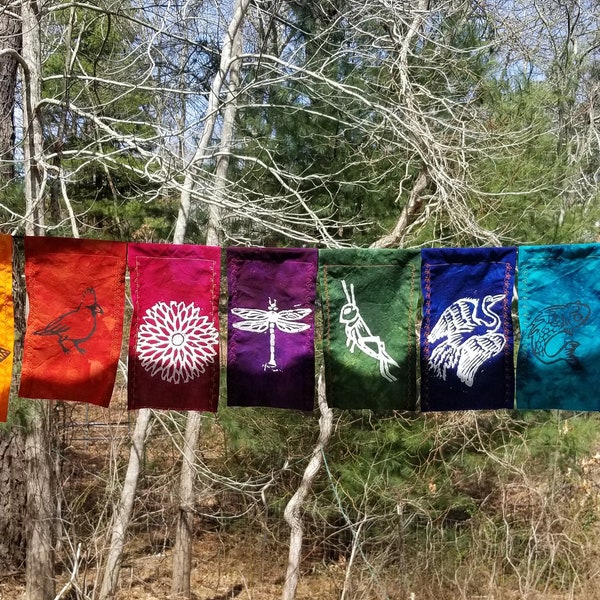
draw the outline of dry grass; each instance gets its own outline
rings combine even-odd
[[[598,511],[600,496],[600,454],[591,454],[582,462],[580,470],[566,477],[564,491],[550,502],[544,488],[529,487],[518,480],[505,483],[501,489],[486,489],[480,513],[479,534],[473,520],[473,545],[462,564],[449,562],[444,550],[445,538],[428,529],[428,547],[410,548],[401,557],[388,538],[378,540],[380,555],[375,557],[371,540],[369,562],[358,558],[347,584],[346,600],[572,600],[597,600],[600,569],[590,569],[588,563],[595,563],[597,524],[589,525],[586,531],[589,547],[583,548],[584,538],[578,536],[585,517]],[[58,409],[62,462],[63,515],[65,526],[57,563],[57,591],[68,581],[74,545],[81,543],[86,558],[79,570],[77,583],[86,594],[64,596],[64,600],[91,598],[106,543],[111,503],[116,501],[128,454],[129,435],[133,422],[122,393],[116,397],[110,410],[73,403]],[[244,498],[231,492],[207,491],[200,484],[196,507],[198,511],[193,559],[192,586],[193,600],[274,600],[280,598],[287,557],[286,526],[268,521],[257,513],[248,512],[243,520],[220,521],[212,516],[242,513]],[[175,494],[180,457],[171,435],[178,425],[165,416],[165,423],[155,423],[151,441],[146,450],[144,473],[140,482],[134,520],[130,529],[116,600],[170,600],[172,535],[176,511]],[[574,579],[561,587],[544,584],[524,561],[509,566],[486,530],[487,518],[490,524],[499,515],[503,515],[506,527],[497,529],[498,539],[510,529],[515,541],[529,526],[536,525],[537,546],[532,548],[525,531],[523,550],[530,550],[532,570],[548,554],[547,545],[558,557],[565,556],[573,561]],[[329,557],[312,547],[308,537],[297,600],[333,600],[341,597],[348,566],[347,553]],[[224,448],[223,431],[218,426],[202,438],[202,454],[206,464],[218,463]],[[0,574],[0,600],[24,599],[24,572]],[[392,522],[383,530],[395,538]],[[314,542],[318,545],[322,541],[317,530]]]

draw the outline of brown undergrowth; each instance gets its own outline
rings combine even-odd
[[[523,446],[509,449],[516,456],[530,457],[525,469],[521,457],[508,465],[508,453],[491,456],[485,467],[466,473],[462,457],[441,472],[432,461],[412,485],[422,485],[423,490],[411,498],[407,486],[396,498],[390,482],[379,491],[396,502],[391,511],[382,504],[364,520],[364,528],[330,506],[320,514],[328,484],[343,493],[342,480],[335,480],[335,473],[325,473],[305,515],[306,533],[298,600],[380,600],[596,600],[600,577],[598,543],[600,507],[600,456],[592,446],[582,457],[573,453],[563,466],[558,451],[554,451],[552,470],[536,472],[532,440],[523,438]],[[288,531],[280,512],[294,484],[288,471],[279,471],[264,496],[233,483],[234,475],[226,469],[229,449],[224,429],[216,418],[207,417],[200,448],[201,463],[196,488],[192,584],[193,600],[273,600],[280,597],[286,567]],[[57,530],[56,590],[61,590],[76,569],[75,585],[60,598],[64,600],[94,600],[105,556],[112,507],[118,502],[134,422],[121,392],[109,410],[78,404],[56,404],[55,421],[58,445],[60,526]],[[129,529],[116,600],[166,600],[170,598],[173,534],[177,511],[177,486],[180,463],[179,440],[185,423],[184,414],[159,413],[153,423],[145,452],[133,518]],[[434,429],[446,449],[458,437],[460,452],[465,452],[467,436],[486,423],[464,421]],[[24,572],[18,570],[0,574],[0,600],[24,599]],[[552,426],[563,440],[572,424],[558,422]],[[237,471],[237,481],[251,480],[255,474]],[[462,498],[460,506],[452,502],[453,497]],[[483,454],[484,445],[473,448]]]

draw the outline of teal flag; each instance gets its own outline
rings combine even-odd
[[[419,296],[420,270],[420,254],[419,250],[328,249],[319,251],[319,278],[323,315],[323,344],[328,402],[330,406],[348,409],[399,410],[415,410],[417,338],[415,327]]]
[[[600,370],[600,244],[522,247],[519,251],[518,272],[519,312],[521,340],[517,361],[517,408],[525,409],[600,410],[600,396],[597,392]]]

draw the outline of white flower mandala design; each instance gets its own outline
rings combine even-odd
[[[198,377],[205,371],[206,365],[213,362],[217,355],[219,336],[218,331],[208,317],[200,314],[200,308],[190,303],[172,301],[168,303],[161,301],[146,311],[139,328],[137,340],[137,354],[143,368],[153,376],[158,375],[164,380],[174,384],[185,383]]]

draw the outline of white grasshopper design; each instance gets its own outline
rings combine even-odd
[[[344,324],[347,340],[346,344],[352,354],[356,347],[365,354],[379,361],[380,372],[383,377],[389,381],[396,381],[396,377],[390,374],[389,369],[390,365],[400,367],[397,363],[386,351],[385,344],[379,336],[374,336],[365,322],[361,315],[355,299],[354,290],[354,285],[350,283],[350,293],[348,290],[345,280],[341,280],[342,286],[348,302],[343,306],[340,312],[339,322]]]
[[[275,359],[275,327],[281,331],[288,333],[296,333],[304,331],[310,328],[310,324],[294,322],[301,320],[311,313],[311,309],[307,308],[301,308],[279,311],[277,305],[277,300],[269,298],[269,306],[268,310],[241,308],[232,308],[231,313],[246,320],[232,324],[233,327],[240,330],[258,333],[269,331],[270,358],[268,362],[262,365],[264,370],[280,371]]]

